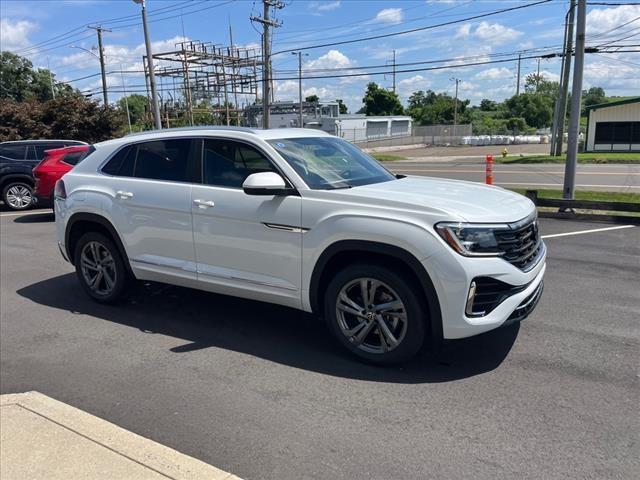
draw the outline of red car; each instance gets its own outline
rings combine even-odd
[[[33,170],[33,175],[35,179],[35,201],[38,206],[50,206],[53,202],[53,193],[56,181],[73,168],[78,163],[88,155],[91,147],[88,145],[79,145],[47,150],[43,159]]]

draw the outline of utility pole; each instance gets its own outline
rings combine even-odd
[[[540,65],[541,59],[539,56],[537,59],[537,67],[536,86],[536,93],[538,90],[540,78]]]
[[[574,26],[576,6],[576,0],[572,0],[566,19],[565,45],[562,66],[561,89],[559,98],[556,107],[557,115],[554,122],[555,127],[552,137],[552,146],[553,150],[550,155],[560,156],[562,151],[568,94],[568,87],[571,68],[573,45]]]
[[[299,90],[299,127],[304,129],[303,114],[303,108],[302,85],[302,56],[308,56],[308,54],[304,54],[299,51],[291,53],[298,56],[298,78],[299,86],[298,84]]]
[[[151,90],[152,104],[155,128],[159,130],[162,129],[161,118],[159,106],[154,72],[153,57],[147,22],[146,9],[145,0],[132,0],[136,3],[141,5],[141,10],[147,57],[147,63],[149,78],[149,82]]]
[[[101,70],[102,83],[103,97],[103,102],[104,106],[108,106],[108,97],[106,76],[104,56],[104,51],[102,41],[102,32],[106,31],[110,32],[111,30],[104,29],[101,27],[94,27],[90,26],[89,28],[96,30],[98,39],[99,58]]]
[[[521,65],[521,54],[518,54],[517,73],[517,80],[516,91],[516,95],[519,95],[520,91],[520,85]]]
[[[568,199],[574,199],[576,166],[577,162],[578,141],[582,92],[585,42],[586,10],[586,0],[578,0],[577,5],[577,23],[575,57],[575,65],[573,78],[569,128],[568,133],[568,145],[565,170],[563,194],[563,198]]]
[[[249,19],[259,22],[263,25],[262,45],[263,57],[263,128],[268,130],[270,111],[269,106],[271,94],[270,95],[271,85],[271,65],[270,42],[270,27],[276,28],[281,26],[281,22],[270,19],[270,13],[271,7],[278,9],[284,8],[285,4],[278,0],[263,0],[263,17],[257,17],[253,16]]]
[[[460,80],[461,79],[455,78],[454,78],[449,79],[455,81],[455,85],[454,116],[453,135],[451,136],[456,136],[457,117],[458,107],[458,87]]]
[[[396,51],[394,48],[393,53],[393,62],[392,60],[393,66],[393,93],[396,93]]]

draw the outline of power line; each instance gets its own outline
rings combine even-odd
[[[290,52],[296,50],[305,50],[354,43],[390,37],[432,29],[464,22],[508,12],[522,9],[544,4],[551,2],[553,0],[542,0],[524,5],[497,10],[488,13],[480,14],[460,19],[422,27],[415,28],[398,32],[371,36],[357,39],[334,42],[283,50],[272,54],[276,55]]]

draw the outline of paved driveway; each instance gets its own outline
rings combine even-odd
[[[352,360],[333,341],[322,324],[311,317],[290,309],[157,284],[140,286],[125,306],[102,306],[88,300],[56,249],[52,215],[33,212],[29,215],[1,214],[1,252],[0,391],[6,393],[37,390],[247,479],[578,478],[637,478],[640,473],[638,433],[640,429],[638,371],[640,344],[640,227],[548,238],[549,259],[545,293],[536,312],[521,325],[446,344],[439,353],[425,353],[404,367],[376,368]],[[547,235],[608,227],[604,225],[542,220],[542,232]]]

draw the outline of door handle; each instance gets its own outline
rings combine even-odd
[[[133,193],[120,190],[119,189],[116,193],[116,196],[122,199],[129,199],[133,197]]]
[[[216,204],[212,201],[207,201],[199,199],[194,199],[193,201],[199,208],[204,209],[212,207],[216,206],[214,205]]]

